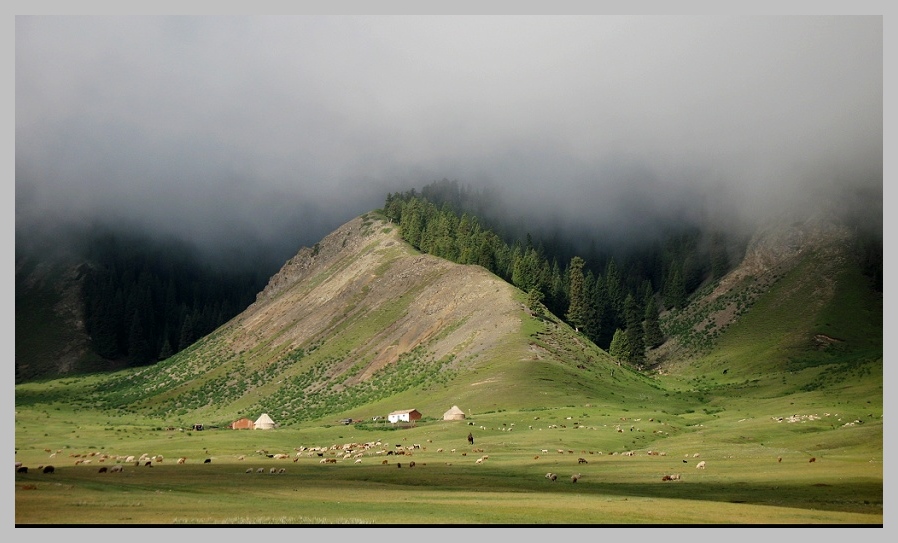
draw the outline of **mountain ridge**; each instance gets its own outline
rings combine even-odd
[[[303,248],[285,264],[246,310],[186,350],[152,366],[115,377],[93,396],[100,404],[123,406],[165,418],[187,414],[223,423],[233,417],[267,411],[285,424],[342,413],[407,397],[431,412],[444,404],[464,404],[479,411],[496,404],[502,389],[533,388],[541,393],[563,396],[572,390],[547,383],[572,383],[585,398],[608,386],[622,386],[640,390],[643,396],[654,387],[648,378],[620,364],[554,316],[536,317],[525,304],[522,292],[480,266],[458,264],[416,251],[399,237],[397,226],[378,213],[368,213],[345,223],[312,248]],[[514,402],[527,402],[533,398],[527,394]],[[532,372],[523,382],[520,372]]]

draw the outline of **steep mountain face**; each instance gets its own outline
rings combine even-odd
[[[64,258],[40,261],[33,257],[16,255],[16,331],[15,342],[16,382],[41,377],[69,374],[92,369],[88,364],[97,357],[91,356],[89,338],[85,330],[81,289],[84,272],[84,266]]]
[[[430,358],[437,360],[453,356],[464,349],[467,359],[475,360],[520,326],[523,309],[513,298],[514,288],[478,266],[459,266],[438,258],[409,251],[398,235],[398,228],[379,219],[360,217],[340,227],[313,248],[304,248],[273,277],[254,303],[228,327],[231,349],[238,353],[262,342],[272,351],[287,352],[318,342],[345,342],[344,362],[330,369],[329,376],[332,381],[353,384],[368,378],[380,369],[420,346],[426,346]],[[371,331],[358,342],[361,330]]]
[[[719,281],[697,290],[684,310],[666,313],[662,318],[670,340],[649,354],[650,365],[664,372],[676,372],[719,347],[727,332],[738,324],[766,330],[765,341],[775,343],[780,352],[791,352],[774,360],[802,356],[801,351],[811,352],[845,343],[851,333],[846,326],[823,324],[823,320],[836,321],[840,318],[822,317],[826,312],[842,314],[842,319],[865,319],[868,331],[877,327],[876,294],[867,286],[868,279],[861,275],[854,233],[849,227],[823,214],[800,220],[785,220],[768,224],[757,231],[748,245],[746,255],[736,267]],[[863,318],[851,304],[851,297],[864,296]],[[863,292],[850,294],[845,291],[856,287]],[[881,332],[881,293],[878,319]]]
[[[583,391],[603,384],[595,376],[612,374],[618,365],[603,351],[577,337],[570,328],[553,317],[546,321],[534,318],[523,302],[523,293],[478,265],[461,265],[415,251],[400,238],[397,225],[372,212],[344,224],[312,248],[304,248],[284,265],[245,311],[186,350],[169,359],[104,385],[96,401],[147,411],[151,416],[169,418],[183,412],[215,421],[263,411],[276,415],[281,425],[313,419],[409,393],[420,404],[435,402],[437,406],[470,393],[485,404],[498,386],[536,388],[555,381],[571,381]],[[615,380],[650,390],[647,379],[632,371],[619,369]],[[519,395],[523,402],[532,400],[532,396]],[[481,381],[476,375],[488,367]]]

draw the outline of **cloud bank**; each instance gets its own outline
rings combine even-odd
[[[785,210],[814,205],[818,197],[863,193],[883,198],[883,21],[881,16],[335,16],[15,17],[15,172],[17,232],[55,221],[120,220],[208,245],[238,238],[295,249],[313,243],[343,222],[382,204],[387,192],[409,190],[446,177],[474,187],[497,187],[508,207],[569,229],[624,236],[677,216],[734,225],[753,223]]]

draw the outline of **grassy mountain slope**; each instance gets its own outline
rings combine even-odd
[[[654,368],[661,374],[666,389],[694,391],[702,401],[702,411],[716,418],[740,423],[703,430],[710,442],[753,442],[770,446],[784,445],[802,448],[812,457],[815,450],[866,451],[882,451],[883,361],[882,294],[870,288],[870,279],[861,272],[850,231],[818,217],[804,221],[770,226],[756,235],[743,262],[727,276],[697,292],[686,309],[663,316],[671,339],[653,354]],[[788,427],[789,431],[776,431],[769,421]],[[836,436],[827,430],[852,429]]]
[[[392,410],[413,407],[434,418],[455,404],[474,412],[545,405],[572,405],[609,401],[615,395],[646,399],[657,392],[654,381],[619,364],[557,319],[539,320],[527,312],[521,292],[480,267],[459,265],[412,250],[398,235],[397,227],[373,212],[345,224],[311,248],[305,248],[283,266],[247,310],[184,352],[153,366],[113,377],[92,395],[100,405],[141,411],[160,420],[201,420],[223,425],[240,416],[257,417],[260,412],[268,412],[282,425],[323,418],[384,416]]]

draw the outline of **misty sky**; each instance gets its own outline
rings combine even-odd
[[[881,194],[883,178],[883,20],[881,16],[711,17],[522,16],[36,17],[15,17],[15,198],[17,231],[47,220],[122,219],[201,242],[251,235],[293,246],[310,245],[350,218],[382,205],[387,192],[409,190],[446,177],[474,187],[499,187],[509,206],[540,211],[535,218],[601,229],[627,221],[635,225],[685,212],[734,224],[809,201],[836,188],[868,188]]]

